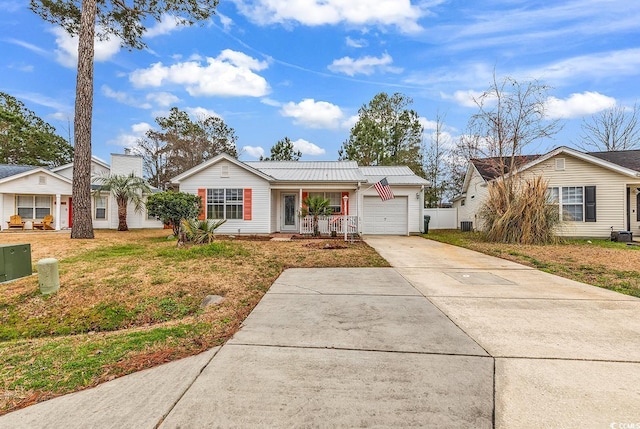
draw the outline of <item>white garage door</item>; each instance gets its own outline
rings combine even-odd
[[[394,235],[406,235],[408,230],[407,221],[407,197],[397,197],[390,200],[384,201],[377,197],[364,197],[363,220],[363,234]]]

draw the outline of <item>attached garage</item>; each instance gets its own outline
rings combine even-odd
[[[394,199],[383,201],[377,196],[365,196],[363,204],[364,208],[363,213],[363,233],[374,235],[408,235],[408,198],[405,196],[397,196]]]

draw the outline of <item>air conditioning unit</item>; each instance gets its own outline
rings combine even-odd
[[[632,242],[633,240],[633,233],[630,231],[612,231],[611,234],[611,241],[618,242]]]

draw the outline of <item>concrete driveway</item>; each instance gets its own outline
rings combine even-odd
[[[504,428],[640,428],[640,414],[640,300],[548,275],[516,264],[417,237],[371,237],[367,239],[395,268],[351,269],[291,269],[284,272],[246,320],[241,330],[226,344],[201,355],[128,376],[83,392],[58,398],[0,417],[0,428],[65,428],[362,427]]]
[[[480,346],[495,360],[495,428],[502,428],[633,428],[640,428],[640,299],[635,298],[568,280],[520,265],[467,250],[416,237],[369,237],[366,241],[391,263],[395,270]]]

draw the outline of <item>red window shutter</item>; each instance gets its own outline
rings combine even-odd
[[[341,214],[345,215],[349,215],[349,201],[347,201],[346,206],[347,207],[343,207],[344,205],[344,196],[349,196],[349,192],[342,192],[341,197],[342,198],[341,205],[342,210]],[[346,214],[344,211],[346,208]]]
[[[302,192],[302,199],[301,206],[304,208],[306,208],[306,204],[305,206],[304,201],[308,198],[309,194],[308,192]]]
[[[198,220],[205,220],[206,218],[206,200],[207,194],[206,189],[202,188],[198,189],[198,196],[201,197],[201,208],[200,212],[198,216]]]
[[[248,188],[249,189],[244,189],[243,202],[243,219],[246,220],[252,220],[252,189]]]

